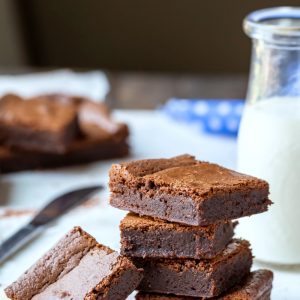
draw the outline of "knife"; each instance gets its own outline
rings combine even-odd
[[[26,225],[19,230],[0,245],[0,264],[2,263],[9,257],[40,234],[45,228],[48,224],[54,221],[71,209],[84,202],[90,198],[93,194],[102,189],[102,186],[91,186],[71,191],[60,196],[56,198],[48,204]]]

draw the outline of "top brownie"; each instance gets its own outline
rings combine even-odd
[[[26,100],[15,95],[5,95],[0,101],[0,140],[6,145],[29,150],[35,150],[47,152],[61,153],[65,151],[67,146],[78,135],[77,112],[76,105],[69,103],[65,103],[61,101],[52,101],[52,99],[46,96],[38,97]]]
[[[110,171],[110,187],[111,193],[110,202],[112,206],[140,214],[155,217],[169,221],[198,226],[207,225],[224,220],[229,220],[266,211],[271,202],[268,198],[269,186],[266,181],[227,169],[215,164],[199,161],[189,154],[167,159],[152,159],[135,161],[113,165]]]

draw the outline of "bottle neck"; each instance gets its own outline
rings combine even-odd
[[[252,56],[248,89],[247,98],[250,103],[254,103],[263,99],[274,97],[296,97],[300,96],[300,7],[274,7],[260,10],[253,12],[246,17],[244,21],[244,29],[247,35],[251,37],[253,42]]]
[[[278,47],[278,45],[270,43],[261,39],[253,39],[252,54],[249,80],[247,96],[248,103],[254,103],[263,99],[275,97],[295,97],[300,96],[300,47]]]

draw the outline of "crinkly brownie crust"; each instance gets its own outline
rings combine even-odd
[[[230,170],[214,164],[198,161],[193,156],[183,155],[169,159],[150,159],[112,165],[110,172],[110,186],[111,194],[110,201],[111,205],[117,208],[131,211],[139,214],[174,222],[197,226],[212,224],[219,221],[234,219],[266,211],[271,202],[268,198],[269,186],[266,181]]]

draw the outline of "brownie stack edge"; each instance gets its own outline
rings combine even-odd
[[[110,171],[110,204],[116,208],[131,211],[120,223],[121,239],[121,254],[130,257],[137,266],[144,268],[144,277],[137,289],[139,293],[137,299],[143,295],[148,299],[152,299],[151,295],[156,295],[153,299],[177,299],[208,298],[221,299],[224,294],[238,286],[242,282],[251,277],[252,255],[249,242],[245,240],[233,239],[235,223],[233,219],[266,211],[271,202],[268,198],[269,187],[266,182],[257,178],[238,173],[214,164],[198,161],[193,156],[183,155],[169,159],[148,159],[113,165]]]
[[[213,258],[221,252],[231,240],[234,234],[234,225],[231,221],[225,222],[220,222],[207,226],[192,226],[174,223],[138,215],[130,212],[121,222],[120,226],[121,238],[121,254],[132,257],[151,258],[174,258],[209,259]]]

